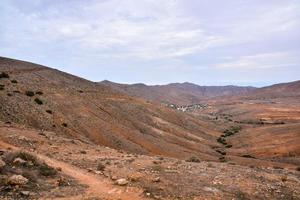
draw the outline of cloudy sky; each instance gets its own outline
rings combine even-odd
[[[128,83],[142,82],[148,84],[163,84],[173,82],[191,82],[203,85],[225,85],[229,84],[263,86],[280,82],[286,82],[300,79],[300,0],[294,0],[122,0],[0,0],[0,56],[15,58],[38,63],[59,69],[95,81],[107,79],[115,82]]]

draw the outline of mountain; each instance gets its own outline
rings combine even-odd
[[[9,78],[4,77],[0,79],[1,88],[0,93],[0,120],[4,122],[21,124],[41,130],[53,131],[72,138],[76,138],[135,153],[165,155],[175,157],[184,158],[194,154],[206,159],[215,160],[217,155],[210,147],[218,145],[215,138],[218,133],[213,127],[210,122],[202,121],[190,115],[186,115],[168,108],[148,102],[142,99],[135,98],[119,92],[102,84],[95,83],[60,71],[43,66],[27,62],[4,58],[0,58],[0,73],[8,74]]]
[[[237,95],[244,94],[248,92],[257,89],[253,87],[227,86],[201,86],[191,83],[186,82],[184,83],[174,83],[166,85],[162,85],[148,86],[144,84],[131,84],[133,85],[125,84],[120,84],[108,81],[103,81],[99,83],[102,85],[108,86],[123,93],[142,98],[159,103],[163,102],[176,104],[181,105],[196,104],[206,99],[215,97]]]
[[[256,98],[260,98],[270,99],[277,98],[298,97],[299,99],[300,95],[300,80],[292,82],[276,84],[258,89],[250,92],[245,95],[246,97],[254,99]]]

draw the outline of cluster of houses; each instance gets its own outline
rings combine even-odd
[[[197,104],[187,105],[179,106],[175,104],[167,104],[167,106],[173,109],[175,109],[179,111],[185,112],[189,112],[194,111],[199,109],[203,109],[208,107],[208,105],[206,104]]]

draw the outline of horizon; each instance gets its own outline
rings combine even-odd
[[[103,80],[126,84],[142,83],[148,85],[161,85],[188,82],[203,86],[223,86],[227,85],[263,87],[275,84],[296,81],[300,79],[300,49],[299,45],[300,41],[300,1],[290,0],[285,1],[273,0],[267,2],[230,0],[225,2],[219,1],[173,0],[157,1],[145,0],[141,1],[131,0],[127,1],[111,0],[98,1],[92,0],[85,1],[77,0],[71,2],[49,1],[39,1],[4,0],[0,6],[0,46],[0,56],[36,63],[47,66],[96,82]]]

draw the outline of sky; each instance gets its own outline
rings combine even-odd
[[[0,0],[0,56],[30,61],[58,69],[94,81],[108,80],[121,83],[144,83],[152,85],[179,82],[190,82],[202,85],[250,85],[260,87],[276,83],[300,80],[300,0],[294,0],[122,0]]]

